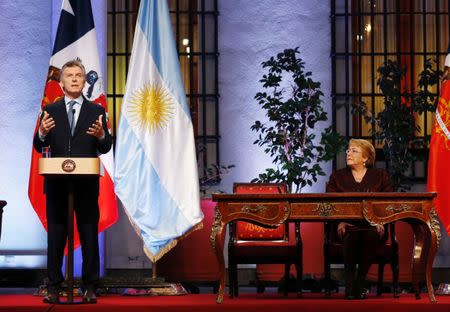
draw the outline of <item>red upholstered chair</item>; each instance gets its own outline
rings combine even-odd
[[[274,229],[261,227],[244,221],[230,222],[229,231],[230,236],[228,248],[229,293],[231,298],[238,295],[237,264],[284,264],[285,268],[284,273],[286,281],[288,281],[291,264],[295,265],[297,272],[297,281],[296,288],[299,295],[301,294],[302,284],[302,246],[300,234],[300,225],[297,221],[294,226],[289,226],[288,222]],[[287,189],[285,184],[263,183],[235,183],[233,189],[233,193],[248,194],[262,194],[285,193]],[[283,294],[287,295],[288,289],[286,286]]]
[[[374,264],[378,264],[377,294],[379,297],[382,293],[383,285],[384,267],[386,264],[390,264],[392,269],[393,295],[396,299],[398,297],[399,265],[399,247],[395,233],[395,223],[391,223],[387,225],[387,240],[385,244],[378,247],[376,254],[376,259]],[[337,222],[329,222],[325,224],[324,234],[325,232],[324,253],[324,257],[325,279],[327,287],[326,294],[330,295],[331,291],[330,287],[331,283],[331,264],[339,264],[343,263],[343,243],[339,239],[337,235]]]
[[[1,237],[2,223],[2,219],[3,207],[6,206],[7,202],[3,200],[0,200],[0,239]]]

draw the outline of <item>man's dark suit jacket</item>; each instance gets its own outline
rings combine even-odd
[[[45,106],[45,111],[54,119],[56,126],[48,133],[43,143],[39,137],[37,132],[33,143],[36,150],[40,153],[43,147],[47,146],[51,146],[51,153],[52,157],[97,157],[99,153],[105,153],[110,150],[112,141],[106,126],[106,116],[104,108],[100,105],[88,101],[84,99],[76,125],[75,132],[71,141],[70,128],[64,99]],[[105,132],[105,139],[100,141],[96,138],[90,135],[86,134],[87,129],[98,119],[99,115],[103,115],[103,125]]]

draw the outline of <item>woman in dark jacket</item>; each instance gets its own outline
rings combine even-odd
[[[337,233],[339,238],[343,240],[344,250],[345,293],[346,299],[363,299],[367,297],[367,292],[363,287],[368,270],[375,259],[376,246],[386,241],[387,235],[383,226],[372,226],[365,222],[340,222],[337,227]],[[392,185],[388,174],[385,170],[374,168],[375,158],[375,149],[372,144],[365,140],[355,139],[351,139],[346,154],[346,159],[347,167],[343,169],[333,172],[327,185],[326,192],[392,192]],[[355,268],[358,263],[358,269]]]

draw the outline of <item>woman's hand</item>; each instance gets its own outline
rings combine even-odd
[[[382,238],[384,235],[385,230],[383,225],[376,225],[375,228],[376,226],[376,230],[380,238]]]
[[[343,240],[348,223],[344,222],[340,222],[338,225],[337,231],[338,237],[342,240]]]

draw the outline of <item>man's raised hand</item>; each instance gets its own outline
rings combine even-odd
[[[103,124],[102,119],[103,115],[101,114],[97,120],[89,127],[86,133],[93,136],[98,137],[96,138],[100,139],[104,138],[105,134],[103,127]]]
[[[39,130],[41,134],[41,135],[45,137],[55,126],[55,122],[51,116],[45,111],[44,110],[44,115],[40,123]]]

